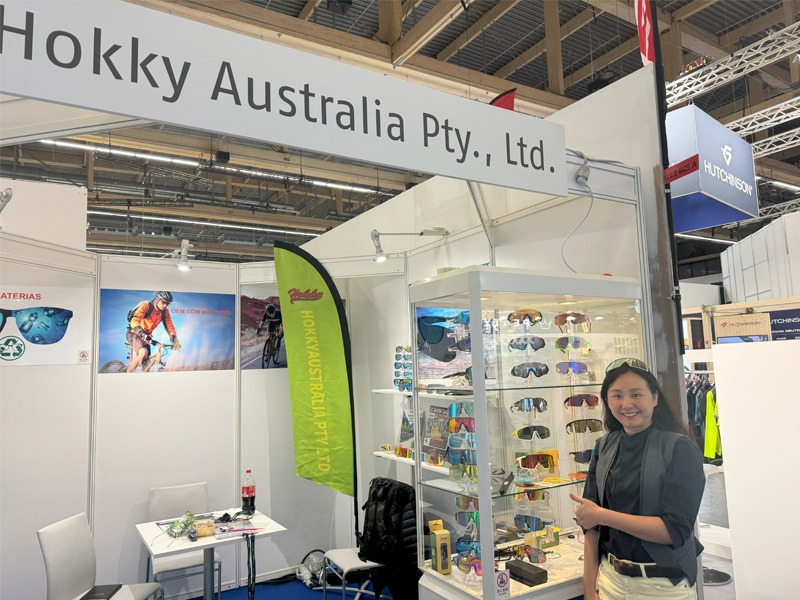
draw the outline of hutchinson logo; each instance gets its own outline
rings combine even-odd
[[[318,291],[315,287],[313,291],[309,289],[302,291],[296,288],[291,288],[288,292],[291,304],[293,304],[297,301],[315,301],[320,300],[323,296],[323,292]]]
[[[732,148],[728,145],[726,145],[721,148],[722,155],[724,160],[725,160],[726,166],[730,166],[732,159]]]
[[[0,360],[9,361],[13,361],[18,359],[25,353],[25,344],[23,340],[15,336],[6,336],[0,340]]]

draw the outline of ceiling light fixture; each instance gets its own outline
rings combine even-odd
[[[13,191],[10,187],[4,189],[0,194],[0,213],[2,213],[5,208],[11,200],[13,196]],[[0,231],[3,229],[0,227]]]
[[[676,233],[674,237],[678,237],[687,239],[691,239],[709,242],[713,242],[725,244],[729,245],[733,245],[737,243],[736,241],[732,240],[727,240],[715,238],[712,238],[688,234]]]
[[[371,238],[375,246],[376,254],[373,260],[378,263],[385,262],[388,258],[382,247],[380,240],[380,236],[392,236],[396,235],[411,236],[434,236],[445,237],[449,234],[448,230],[442,227],[432,227],[416,232],[386,232],[382,233],[372,229]]]
[[[188,239],[182,239],[179,250],[174,250],[172,254],[174,262],[178,270],[185,272],[191,270],[191,266],[189,263],[188,250],[193,247]]]

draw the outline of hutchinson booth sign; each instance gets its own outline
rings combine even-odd
[[[755,184],[755,170],[751,146],[733,132],[693,105],[669,112],[666,119],[669,156],[674,168],[667,169],[665,180],[671,184],[672,206],[675,232],[680,233],[749,219],[758,216],[757,188]]]

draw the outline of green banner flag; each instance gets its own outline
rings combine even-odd
[[[355,473],[354,434],[350,342],[342,300],[331,277],[316,259],[300,248],[276,241],[274,247],[277,279],[283,322],[292,408],[296,474],[342,493],[354,496]]]

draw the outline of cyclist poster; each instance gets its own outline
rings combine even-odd
[[[131,373],[173,371],[229,370],[235,367],[235,295],[161,290],[137,290],[101,289],[100,296],[99,352],[98,369],[99,373]]]
[[[288,366],[283,327],[283,322],[280,299],[275,285],[252,285],[242,287],[243,293],[240,298],[240,369],[267,369],[284,368]]]
[[[89,364],[91,360],[92,341],[91,336],[93,312],[92,308],[94,291],[90,288],[48,287],[21,285],[2,285],[0,289],[0,367],[66,364]]]

